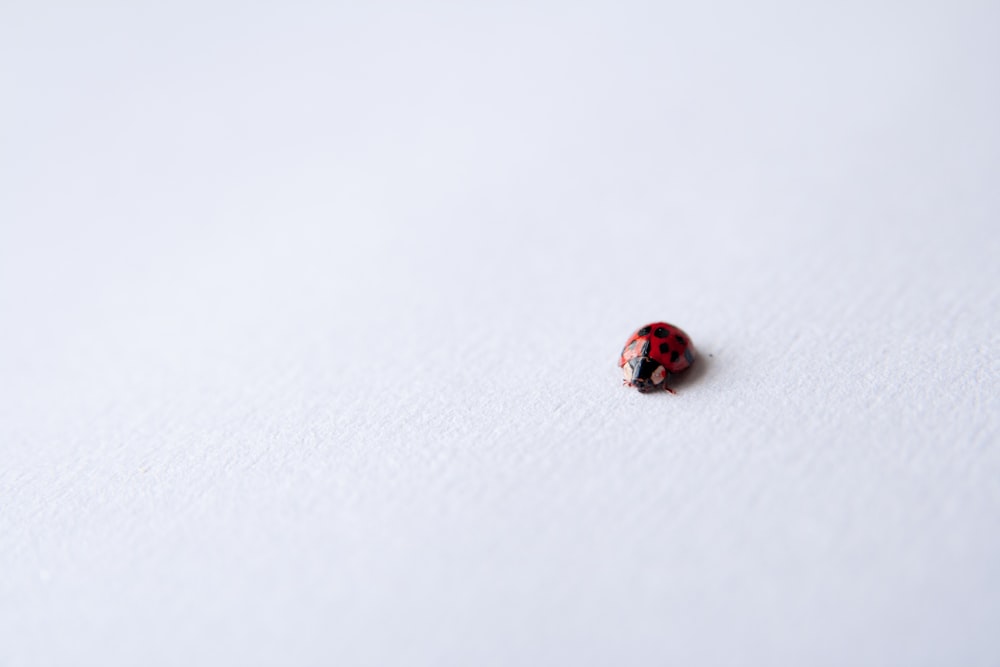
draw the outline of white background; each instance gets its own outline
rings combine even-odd
[[[497,3],[101,3],[4,2],[0,20],[0,665],[1000,665],[1000,261],[1000,11],[996,3],[943,2]],[[661,318],[687,329],[701,356],[676,395],[643,396],[621,387],[616,357],[631,330]]]

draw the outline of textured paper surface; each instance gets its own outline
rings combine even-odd
[[[0,9],[0,665],[697,665],[995,665],[1000,659],[1000,468],[998,410],[1000,90],[997,7],[984,3],[724,4],[712,8],[640,3],[461,6],[445,3],[328,8],[201,3],[142,8],[123,3],[87,9],[41,2]],[[676,395],[643,396],[621,387],[615,358],[632,329],[661,318],[687,329],[701,356]]]

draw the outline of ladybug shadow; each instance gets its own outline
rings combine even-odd
[[[667,385],[677,393],[681,393],[686,389],[688,389],[700,383],[710,372],[710,367],[712,363],[712,358],[708,355],[703,355],[699,354],[696,358],[694,363],[687,369],[677,374],[671,374]]]

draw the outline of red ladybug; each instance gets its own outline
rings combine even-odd
[[[665,385],[670,374],[677,374],[691,366],[694,361],[694,352],[687,334],[676,326],[661,321],[643,326],[631,335],[624,347],[618,364],[623,369],[623,381],[626,386],[634,387],[643,393],[661,389],[675,393]]]

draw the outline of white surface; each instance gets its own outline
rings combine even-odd
[[[0,665],[336,664],[341,665],[995,665],[1000,663],[1000,457],[998,447],[1000,56],[996,3],[796,3],[680,5],[404,6],[246,8],[243,4],[108,5],[96,10],[38,2],[0,9]],[[686,328],[703,356],[677,396],[643,396],[620,387],[615,358],[631,329],[660,317]]]

